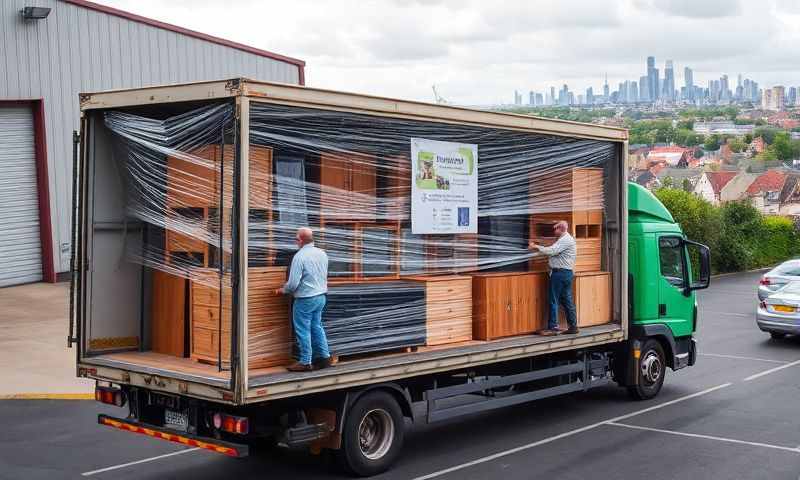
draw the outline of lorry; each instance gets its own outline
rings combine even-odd
[[[255,444],[307,445],[315,452],[328,449],[352,475],[369,476],[388,470],[402,452],[405,419],[430,423],[616,383],[638,400],[652,400],[662,388],[667,368],[678,370],[696,363],[697,291],[710,285],[710,249],[688,239],[654,194],[626,180],[627,131],[616,128],[383,98],[235,78],[230,80],[81,94],[81,133],[75,135],[74,238],[69,345],[76,346],[77,376],[96,380],[96,400],[125,409],[119,416],[99,415],[101,425],[237,457],[247,456]],[[298,225],[315,224],[331,257],[331,286],[326,324],[334,353],[350,352],[332,367],[289,373],[276,358],[291,354],[288,307],[270,293],[284,278],[287,246],[279,242]],[[459,152],[476,162],[479,215],[515,221],[496,224],[482,220],[476,233],[425,235],[406,230],[411,181],[446,193],[468,177],[432,178],[427,156],[416,178],[407,140],[418,134],[476,144],[477,158]],[[549,303],[542,301],[547,272],[527,243],[548,235],[538,220],[571,217],[579,251],[577,269],[604,270],[586,296],[575,286],[581,330],[575,335],[537,336],[532,330],[545,319]],[[485,306],[504,293],[484,287],[496,279],[526,286],[501,302],[499,313]],[[369,249],[370,236],[388,232],[398,251],[383,257]],[[370,288],[388,299],[369,315],[352,316]],[[325,164],[349,167],[344,187],[327,188]],[[437,303],[455,298],[470,309],[449,308],[445,327],[433,326]],[[594,174],[602,205],[576,196]],[[402,208],[395,227],[388,206],[380,222],[375,220],[384,204],[398,201]],[[302,185],[302,208],[280,206],[299,190],[285,187]],[[468,290],[436,290],[439,279],[453,280]],[[421,291],[421,296],[397,310],[401,296]],[[389,167],[390,173],[371,181],[364,171],[378,172]],[[467,229],[471,219],[459,210],[458,223]],[[346,234],[333,242],[333,233],[346,222]],[[388,340],[376,352],[368,348],[385,335]],[[345,190],[347,194],[332,202],[325,196]],[[386,334],[401,321],[404,334]],[[391,202],[373,200],[389,189]],[[303,181],[285,182],[289,170]],[[368,183],[369,196],[352,186]],[[344,204],[335,221],[325,219]],[[303,169],[286,169],[301,158]],[[405,257],[419,243],[417,258]],[[347,319],[343,327],[330,311]],[[385,278],[368,277],[377,268]]]

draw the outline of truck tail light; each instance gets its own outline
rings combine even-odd
[[[124,393],[121,389],[110,387],[105,387],[97,386],[95,392],[95,397],[96,401],[107,404],[114,405],[118,407],[124,406],[126,399]]]
[[[768,286],[772,283],[771,282],[770,278],[766,277],[762,277],[759,283],[763,286]]]
[[[235,416],[217,412],[213,416],[213,424],[216,429],[236,434],[245,434],[249,433],[249,421],[247,417]]]
[[[767,305],[765,301],[762,300],[760,303],[760,308],[764,309],[765,310],[767,309]]]

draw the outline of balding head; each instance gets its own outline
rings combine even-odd
[[[302,227],[297,230],[296,239],[297,242],[300,247],[313,242],[313,232],[310,228],[306,227]]]
[[[555,223],[553,228],[554,230],[555,235],[559,237],[563,235],[563,234],[567,232],[569,227],[567,222],[563,220],[560,220]]]

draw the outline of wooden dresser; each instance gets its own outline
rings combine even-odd
[[[472,278],[468,276],[454,275],[443,275],[441,276],[414,276],[406,277],[402,279],[423,283],[425,287],[426,317],[426,345],[430,346],[469,341],[473,339],[472,306]]]
[[[376,195],[376,180],[375,157],[367,155],[348,155],[324,153],[320,155],[319,187],[320,191],[320,216],[331,221],[338,219],[357,219],[363,221],[375,220],[377,214]]]
[[[292,347],[291,321],[288,297],[274,294],[274,290],[281,287],[285,283],[286,267],[250,267],[248,271],[249,294],[248,301],[248,355],[250,368],[260,368],[290,364]],[[221,342],[223,364],[229,364],[230,360],[232,305],[231,287],[223,287],[223,305],[220,313],[219,277],[216,269],[197,268],[194,272],[195,280],[191,282],[190,299],[191,350],[190,355],[192,359],[212,364],[218,364],[220,343]]]
[[[535,332],[544,327],[544,319],[542,315],[547,299],[540,293],[546,289],[546,274],[527,272],[499,272],[495,273],[479,273],[471,275],[473,283],[473,335],[475,339],[486,340]]]

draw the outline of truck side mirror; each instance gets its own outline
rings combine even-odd
[[[700,271],[698,277],[688,286],[688,291],[698,290],[708,288],[710,281],[711,272],[710,261],[710,249],[705,245],[695,242],[689,240],[685,240],[686,245],[691,249],[696,250],[698,256]]]

